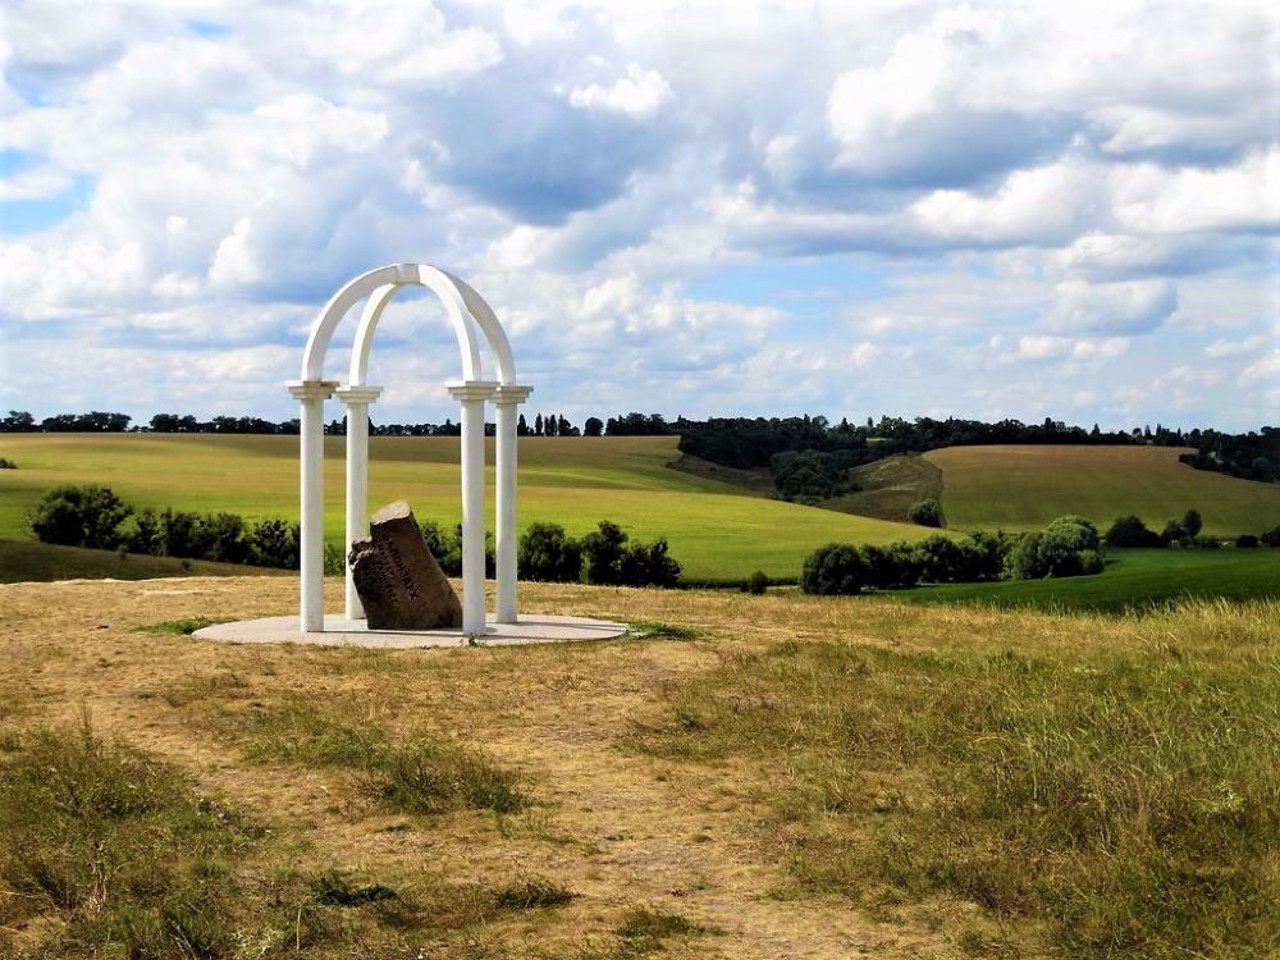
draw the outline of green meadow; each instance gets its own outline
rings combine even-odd
[[[1032,608],[1044,610],[1109,612],[1140,611],[1180,601],[1215,598],[1239,601],[1280,599],[1280,551],[1262,548],[1253,550],[1233,549],[1214,550],[1148,549],[1115,550],[1110,553],[1105,571],[1098,576],[972,584],[938,585],[900,592],[894,595],[912,603],[977,603],[1002,608]]]
[[[1194,469],[1177,461],[1182,449],[1162,447],[1042,446],[1001,445],[945,448],[923,455],[942,471],[942,503],[949,525],[961,529],[998,529],[1014,532],[1038,529],[1059,515],[1071,513],[1087,516],[1105,530],[1117,516],[1136,514],[1157,532],[1169,518],[1181,517],[1189,509],[1196,509],[1203,515],[1205,535],[1231,537],[1244,533],[1259,534],[1280,524],[1280,484],[1267,484]]]
[[[773,577],[796,577],[808,552],[829,541],[882,544],[924,535],[920,527],[804,507],[747,494],[742,488],[669,468],[677,454],[675,437],[645,438],[528,438],[521,440],[519,481],[521,526],[537,521],[561,523],[573,536],[588,532],[603,518],[619,523],[632,537],[647,540],[665,535],[688,580],[740,579],[758,569]],[[0,454],[18,462],[19,470],[0,471],[0,538],[30,539],[25,513],[48,489],[61,484],[103,483],[137,507],[237,513],[251,520],[274,516],[297,518],[298,440],[293,437],[135,434],[113,435],[31,434],[6,436],[0,446]],[[372,438],[369,499],[371,509],[400,498],[409,501],[419,519],[450,525],[460,520],[457,438]],[[344,539],[344,438],[326,438],[326,540],[339,545]],[[493,509],[492,439],[488,443],[490,529]]]

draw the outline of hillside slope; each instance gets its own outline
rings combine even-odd
[[[1082,514],[1105,528],[1119,515],[1136,514],[1157,531],[1169,518],[1182,516],[1188,508],[1201,511],[1207,535],[1232,536],[1245,532],[1259,533],[1280,523],[1280,485],[1255,482],[1197,470],[1178,462],[1182,448],[1103,446],[1035,446],[1001,445],[945,448],[924,454],[926,459],[942,470],[942,505],[952,528],[1018,531],[1038,528],[1057,516],[1069,513]]]
[[[773,577],[796,577],[807,554],[826,542],[884,543],[923,536],[922,528],[809,508],[751,495],[739,486],[669,468],[678,455],[675,437],[630,438],[525,438],[518,449],[521,526],[536,520],[559,523],[578,536],[608,518],[644,541],[665,535],[689,579],[725,580],[743,578],[758,568]],[[0,452],[19,463],[19,470],[0,472],[0,537],[30,538],[24,515],[46,490],[60,484],[104,483],[137,507],[234,512],[251,519],[298,516],[297,437],[139,434],[109,435],[34,434],[5,436]],[[420,519],[455,525],[460,517],[457,438],[374,438],[371,444],[370,508],[404,498]],[[343,541],[344,438],[326,438],[326,537],[335,544]],[[487,500],[492,511],[492,469]],[[491,439],[486,461],[494,461]]]

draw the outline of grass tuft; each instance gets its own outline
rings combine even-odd
[[[201,629],[215,624],[227,622],[226,620],[208,618],[200,616],[140,626],[136,628],[141,632],[160,634],[190,635]]]
[[[542,878],[532,877],[498,888],[494,893],[495,903],[500,910],[526,910],[549,907],[563,906],[578,896],[564,885]]]
[[[23,734],[15,750],[0,762],[0,880],[15,896],[0,898],[0,926],[12,927],[51,913],[61,917],[68,941],[83,943],[94,955],[103,950],[129,957],[214,957],[230,955],[233,932],[227,904],[236,884],[222,863],[248,852],[262,835],[259,829],[220,803],[196,795],[187,777],[125,745],[96,738],[87,722],[78,730],[39,728]]]
[[[623,958],[644,956],[663,950],[667,939],[724,934],[720,928],[698,923],[678,914],[643,907],[629,910],[615,930],[616,935],[623,940],[624,944],[618,955]]]
[[[370,724],[351,724],[337,711],[299,700],[287,700],[274,707],[260,710],[246,716],[250,754],[309,766],[346,768],[360,772],[365,791],[387,807],[407,813],[437,814],[460,808],[485,809],[502,814],[516,813],[528,803],[516,774],[494,763],[484,753],[441,737],[421,735],[398,744],[390,743],[383,732]]]
[[[629,623],[629,634],[637,639],[650,640],[670,640],[685,641],[697,639],[703,635],[702,631],[694,628],[655,621],[641,620]]]

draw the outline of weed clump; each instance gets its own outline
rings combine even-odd
[[[311,766],[339,767],[359,771],[364,791],[389,808],[408,813],[437,814],[460,808],[485,809],[504,814],[519,812],[528,802],[515,773],[496,764],[482,752],[441,737],[422,735],[398,744],[389,742],[380,729],[346,722],[339,716],[300,700],[290,700],[275,708],[257,712],[248,718],[248,745],[251,754]]]

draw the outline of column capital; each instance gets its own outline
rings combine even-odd
[[[514,405],[524,402],[533,391],[534,387],[511,384],[499,384],[495,389],[494,400],[499,405]]]
[[[498,386],[497,382],[468,380],[469,381],[451,381],[446,384],[446,388],[451,396],[460,402],[492,399]]]
[[[358,404],[370,404],[376,401],[382,392],[383,387],[363,385],[345,385],[337,388],[334,392],[334,396],[341,401],[349,405]]]
[[[292,396],[300,401],[315,400],[323,400],[329,398],[338,385],[337,381],[314,380],[288,381],[286,386]]]

